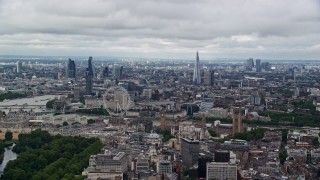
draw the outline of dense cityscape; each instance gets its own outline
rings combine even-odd
[[[320,158],[319,140],[320,126],[319,120],[320,114],[320,63],[316,61],[290,61],[286,62],[270,61],[250,58],[246,60],[201,60],[201,53],[196,51],[194,60],[116,59],[82,57],[61,59],[52,57],[25,58],[5,57],[1,59],[0,73],[1,79],[0,110],[2,115],[0,119],[0,128],[4,138],[16,142],[13,151],[18,154],[16,160],[10,161],[4,170],[2,178],[12,179],[19,174],[22,179],[46,179],[53,176],[36,173],[30,174],[21,172],[31,171],[22,165],[18,168],[16,162],[28,148],[44,148],[45,137],[53,136],[52,142],[57,141],[58,135],[93,139],[91,143],[98,141],[102,144],[93,144],[97,149],[83,158],[84,164],[66,174],[57,174],[57,178],[74,179],[192,179],[318,179]],[[50,162],[37,168],[46,174]],[[32,145],[32,137],[40,138],[38,147]],[[20,140],[31,138],[25,142]]]
[[[0,180],[320,180],[320,0],[313,0],[140,0],[136,1],[124,0],[0,0]]]

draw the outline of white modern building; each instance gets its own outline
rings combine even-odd
[[[233,164],[217,162],[210,162],[212,163],[207,163],[207,180],[237,180],[237,166]]]

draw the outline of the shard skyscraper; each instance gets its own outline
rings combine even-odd
[[[196,60],[194,69],[193,78],[193,84],[200,84],[201,82],[200,74],[199,55],[197,50],[196,56]]]

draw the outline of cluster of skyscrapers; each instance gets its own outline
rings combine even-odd
[[[87,93],[89,95],[93,93],[92,89],[93,83],[93,79],[97,77],[97,73],[96,72],[92,61],[92,57],[89,57],[88,61],[88,65],[85,72],[86,91],[86,95]],[[72,79],[76,79],[76,65],[74,60],[69,59],[68,61],[66,74],[68,78]],[[113,68],[114,79],[117,81],[121,80],[123,77],[123,66],[115,65]],[[110,71],[108,65],[106,68],[105,66],[102,72],[102,76],[105,78],[109,76]],[[20,72],[21,66],[21,62],[20,65],[20,69],[19,66],[19,62],[17,62],[17,68]]]
[[[254,64],[254,60],[253,58],[249,58],[246,63],[245,68],[248,71],[253,71],[255,67],[255,71],[258,72],[262,72],[262,68],[263,69],[267,71],[271,70],[271,68],[269,62],[263,62],[262,64],[260,59],[256,59]]]

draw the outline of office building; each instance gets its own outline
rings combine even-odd
[[[246,66],[246,70],[248,71],[252,71],[253,66],[254,68],[254,63],[253,58],[251,58],[247,60]]]
[[[235,107],[235,109],[234,107],[232,111],[233,125],[233,131],[232,135],[235,135],[233,134],[241,132],[243,131],[242,122],[242,113],[241,108]]]
[[[184,166],[188,169],[198,162],[199,148],[200,148],[199,143],[199,141],[195,140],[185,139],[187,138],[181,138],[181,154],[183,163],[183,167]]]
[[[203,112],[207,112],[211,109],[212,109],[214,104],[213,102],[214,100],[210,98],[206,98],[208,99],[204,99],[201,103],[200,106],[200,110]]]
[[[214,154],[214,162],[229,162],[230,160],[230,152],[226,150],[216,150]]]
[[[294,68],[293,67],[292,72],[293,81],[296,82],[296,69]]]
[[[211,154],[209,154],[199,153],[198,166],[198,178],[206,178],[206,174],[207,164],[208,162],[212,162],[213,160],[213,158]]]
[[[214,70],[208,70],[204,72],[204,85],[210,86],[214,86]]]
[[[250,96],[250,104],[255,105],[260,105],[261,101],[261,100],[260,96],[258,92],[255,93]]]
[[[142,95],[140,95],[149,99],[151,99],[152,95],[152,89],[143,89]]]
[[[16,72],[19,73],[21,72],[22,67],[22,63],[18,61],[17,60],[16,66],[17,64]]]
[[[200,84],[201,82],[200,71],[199,56],[198,52],[197,50],[196,56],[196,60],[194,69],[193,78],[193,84]]]
[[[70,59],[68,61],[67,73],[67,77],[70,78],[76,78],[76,70],[75,61],[74,61]]]
[[[93,75],[89,73],[91,72],[87,71],[86,72],[86,94],[91,95],[92,93],[92,83]]]
[[[233,164],[217,162],[210,162],[212,163],[207,163],[207,175],[206,179],[209,180],[237,180],[237,166]]]
[[[114,76],[115,80],[121,80],[122,78],[123,70],[123,66],[115,66],[114,69]]]
[[[135,171],[140,172],[148,172],[150,169],[150,165],[148,159],[144,157],[139,157],[136,162],[136,164]]]
[[[256,59],[256,72],[261,72],[261,60],[260,59]]]
[[[171,162],[166,160],[161,160],[163,161],[159,161],[157,164],[157,173],[160,175],[164,175],[173,173],[172,172],[172,166]]]
[[[220,148],[224,150],[235,151],[248,151],[249,149],[249,145],[247,141],[243,140],[233,140],[229,141],[225,141],[223,144],[221,144]],[[231,155],[230,156],[231,158]]]
[[[109,73],[109,67],[105,67],[103,71],[103,77],[106,78],[108,77]]]
[[[89,166],[87,169],[86,168],[82,174],[87,176],[88,179],[115,179],[115,177],[123,177],[123,173],[127,172],[128,170],[128,164],[127,157],[124,152],[111,152],[107,150],[106,150],[104,154],[91,155],[90,159],[89,160]]]
[[[265,70],[266,71],[270,71],[271,70],[271,66],[269,62],[264,62],[262,63],[261,64],[261,68]]]
[[[92,62],[92,57],[90,56],[88,60],[88,70],[90,73],[90,75],[91,73],[93,77],[96,77],[96,74],[95,69]]]

